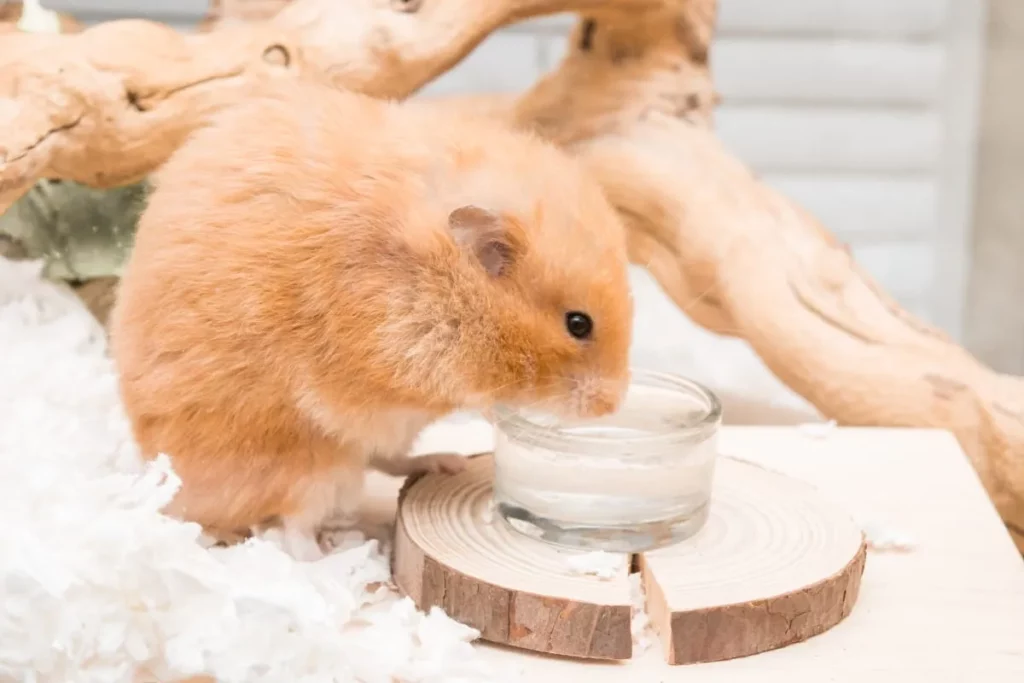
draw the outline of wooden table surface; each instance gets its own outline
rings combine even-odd
[[[480,648],[493,664],[532,683],[583,681],[590,683],[732,683],[785,681],[832,682],[1024,683],[1024,565],[961,448],[949,433],[935,430],[840,428],[819,439],[793,427],[723,427],[721,451],[808,481],[849,509],[853,516],[905,534],[917,544],[911,552],[869,552],[859,601],[850,617],[830,631],[799,644],[744,659],[674,668],[665,664],[658,644],[628,663],[599,663],[555,658],[485,644]],[[492,432],[485,422],[431,428],[418,445],[420,451],[453,450],[467,454],[490,449]],[[369,483],[369,511],[385,519],[394,514],[395,480],[373,474]]]

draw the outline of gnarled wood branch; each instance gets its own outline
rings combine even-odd
[[[239,98],[252,83],[266,78],[304,76],[324,78],[337,85],[389,97],[405,97],[456,63],[498,26],[526,17],[564,11],[616,6],[640,11],[663,4],[656,0],[491,0],[479,3],[359,0],[296,0],[268,21],[221,26],[209,33],[185,36],[162,24],[137,19],[105,22],[73,35],[0,33],[0,213],[41,177],[62,178],[97,187],[111,187],[136,182],[156,168],[207,116]]]

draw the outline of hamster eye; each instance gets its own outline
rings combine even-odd
[[[591,335],[593,327],[593,323],[591,319],[587,314],[576,311],[572,311],[566,314],[566,327],[569,333],[574,337],[578,339],[586,339]]]

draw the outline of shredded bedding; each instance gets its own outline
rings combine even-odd
[[[104,333],[71,293],[38,279],[38,265],[0,261],[0,506],[5,522],[0,528],[0,680],[127,683],[143,672],[168,682],[204,672],[223,682],[446,681],[491,681],[500,678],[486,667],[471,643],[478,634],[436,610],[425,615],[388,587],[389,565],[376,542],[354,532],[319,563],[296,563],[273,543],[261,538],[230,548],[209,548],[196,525],[176,521],[160,513],[179,485],[166,459],[145,466],[138,456],[119,402],[112,364],[105,355]]]

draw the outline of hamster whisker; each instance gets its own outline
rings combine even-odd
[[[520,412],[527,412],[539,407],[547,410],[555,415],[561,416],[561,411],[556,408],[551,407],[555,400],[553,397],[542,397],[517,405],[516,410]],[[508,421],[493,415],[488,418],[494,423],[500,425]],[[574,379],[569,377],[562,378],[563,379]]]
[[[484,398],[491,398],[499,392],[510,387],[527,384],[530,382],[530,378],[519,378],[488,390],[478,395]],[[551,377],[543,384],[546,386],[556,386],[559,381],[569,382],[577,389],[580,385],[580,379],[576,377],[567,375],[556,375]],[[549,398],[540,398],[530,405],[534,405],[537,403],[552,400]]]

